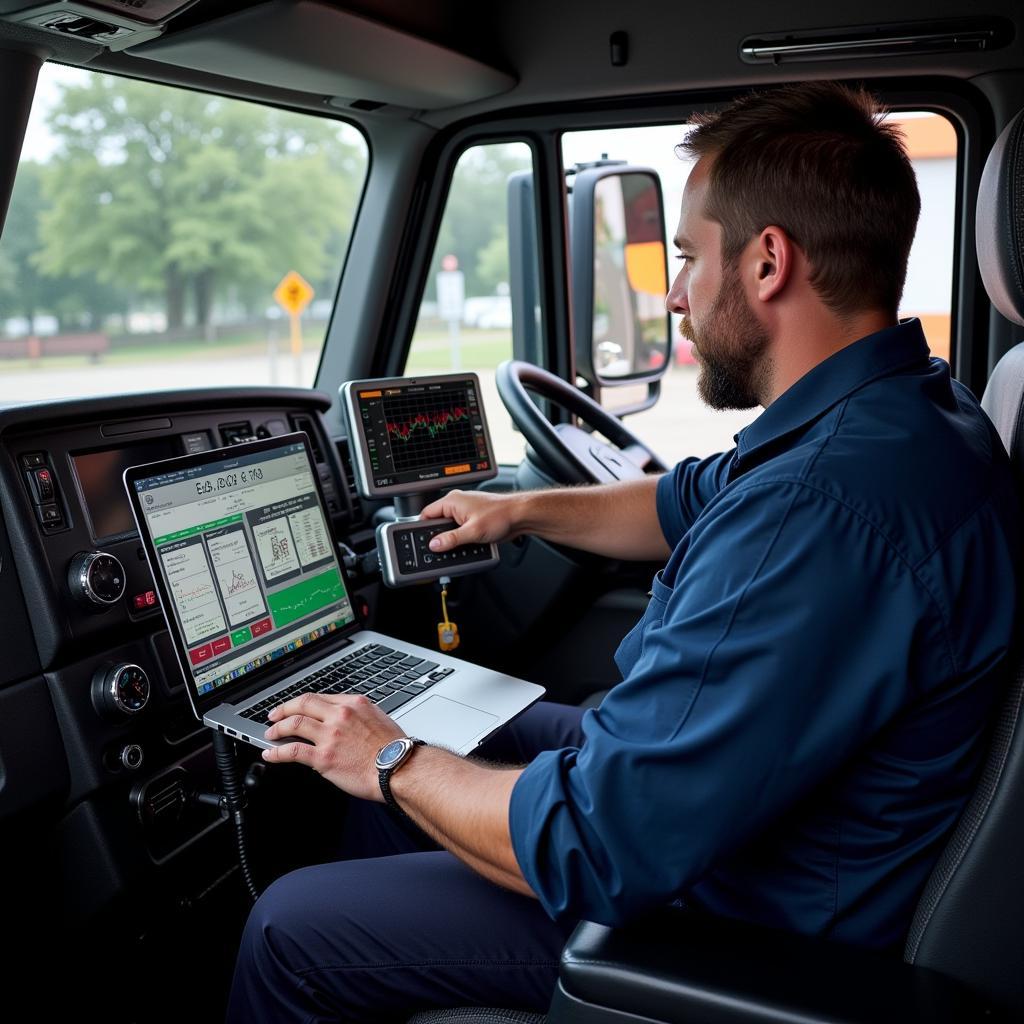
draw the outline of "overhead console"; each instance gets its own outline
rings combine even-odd
[[[406,110],[433,109],[471,102],[509,91],[517,82],[511,75],[458,52],[374,20],[311,0],[272,0],[181,31],[134,48],[131,55],[234,78],[324,96],[333,107],[375,110],[383,107]]]
[[[113,50],[156,39],[162,34],[170,20],[193,5],[197,0],[59,0],[46,2],[3,4],[14,9],[2,15],[4,19],[63,37],[99,44]]]

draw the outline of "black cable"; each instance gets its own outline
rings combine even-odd
[[[260,894],[254,882],[248,856],[244,814],[247,803],[244,784],[239,778],[238,772],[235,741],[224,733],[214,728],[213,733],[213,745],[217,766],[220,774],[223,798],[230,818],[233,823],[240,866],[244,883],[253,902],[257,900]]]

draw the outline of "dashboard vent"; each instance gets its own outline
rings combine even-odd
[[[320,436],[311,417],[303,414],[295,414],[290,417],[294,430],[306,432],[309,439],[315,462],[322,465],[325,461],[320,441]]]
[[[339,459],[342,465],[345,477],[344,482],[348,492],[350,505],[352,509],[352,521],[354,525],[362,521],[362,511],[359,493],[355,485],[355,479],[349,445],[347,438],[339,438],[336,443]]]
[[[219,427],[222,441],[225,446],[231,446],[251,441],[256,437],[251,421],[242,421],[236,423],[224,424]]]

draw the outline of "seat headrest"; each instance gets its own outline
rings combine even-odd
[[[1024,325],[1024,111],[1020,111],[1000,134],[985,164],[978,195],[976,237],[979,266],[986,290],[993,303],[1002,315],[1016,324]]]

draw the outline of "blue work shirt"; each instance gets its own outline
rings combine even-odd
[[[929,351],[919,323],[916,319],[858,340],[814,367],[737,436],[736,449],[704,460],[686,459],[658,481],[658,517],[673,554],[655,579],[649,607],[615,655],[624,680],[583,721],[582,746],[543,753],[526,768],[511,794],[510,830],[517,863],[550,916],[617,924],[658,905],[680,899],[690,909],[868,946],[891,947],[903,942],[918,896],[975,783],[1001,684],[1015,615],[1019,513],[1009,463],[998,435],[972,396]]]

